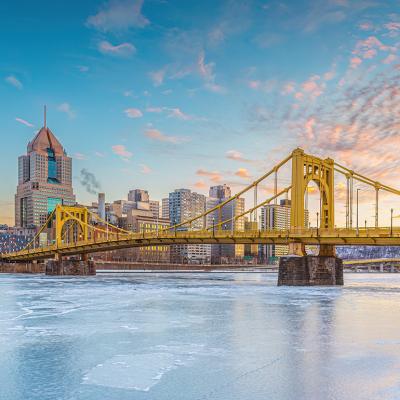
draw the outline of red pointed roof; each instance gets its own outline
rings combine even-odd
[[[55,155],[64,155],[64,149],[58,140],[49,128],[45,127],[42,127],[31,142],[27,146],[28,153],[34,151],[40,153],[47,154],[47,149],[50,148],[54,151]]]

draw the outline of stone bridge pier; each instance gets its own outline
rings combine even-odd
[[[343,285],[343,263],[341,259],[336,256],[334,246],[328,245],[320,245],[320,255],[305,255],[305,250],[302,245],[296,244],[293,246],[289,246],[290,252],[293,254],[280,258],[278,278],[278,286],[286,285],[287,286],[306,286]]]
[[[80,259],[63,259],[60,255],[53,260],[48,260],[46,263],[45,274],[48,275],[58,276],[61,275],[84,276],[96,275],[96,268],[94,260],[89,260],[86,254],[82,254]]]

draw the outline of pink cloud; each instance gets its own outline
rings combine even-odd
[[[385,28],[391,31],[400,31],[400,22],[390,22],[386,24],[385,23]]]
[[[397,59],[397,56],[393,54],[389,54],[382,62],[385,64],[389,64],[393,62]]]
[[[352,59],[351,57],[350,64],[351,68],[355,69],[359,67],[358,66],[362,63],[362,60],[358,57],[353,57]]]
[[[125,146],[120,144],[116,144],[118,145],[113,145],[112,148],[113,153],[119,156],[125,161],[129,160],[133,155],[133,153],[127,150]]]
[[[142,117],[143,115],[143,114],[139,109],[133,108],[129,108],[125,110],[124,111],[124,112],[128,118],[133,118],[133,119]]]
[[[296,89],[296,84],[293,82],[288,82],[283,86],[282,93],[282,94],[287,95],[293,93]]]
[[[222,179],[222,175],[220,172],[216,171],[210,171],[203,169],[198,169],[196,172],[196,174],[200,176],[204,176],[210,179],[212,182],[217,183],[221,181]]]
[[[117,45],[114,45],[107,41],[103,41],[99,42],[98,47],[99,51],[104,54],[108,54],[116,56],[126,57],[131,55],[135,53],[137,51],[136,50],[135,46],[130,43],[125,42]]]
[[[145,132],[145,136],[152,140],[162,142],[170,143],[175,144],[179,144],[184,142],[188,139],[184,137],[172,136],[167,135],[156,129],[152,128],[151,129],[147,129]]]
[[[252,80],[248,82],[249,89],[250,88],[255,90],[260,88],[261,82],[257,80]]]
[[[242,153],[236,150],[230,150],[226,152],[226,158],[236,161],[245,162],[249,162],[251,161],[245,158],[244,157]]]
[[[306,121],[305,126],[305,131],[307,140],[313,140],[314,138],[314,128],[316,121],[314,117],[311,117]]]
[[[248,173],[250,172],[245,168],[239,168],[235,173],[236,176],[243,178],[249,178],[252,176]]]
[[[16,121],[24,125],[29,127],[33,127],[34,125],[27,121],[23,119],[16,117],[18,118],[15,118]]]
[[[205,189],[207,186],[205,182],[201,180],[200,180],[196,182],[195,181],[194,187],[199,190]]]
[[[146,174],[150,174],[152,171],[152,169],[148,166],[144,164],[140,164],[141,172],[141,173]]]

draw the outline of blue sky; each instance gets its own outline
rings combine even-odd
[[[235,192],[298,146],[322,156],[329,156],[373,177],[396,186],[400,163],[398,159],[399,134],[399,70],[400,6],[398,1],[359,0],[233,1],[116,0],[112,1],[15,1],[0,2],[0,102],[1,133],[3,148],[0,160],[2,188],[0,195],[0,222],[13,223],[13,200],[17,179],[17,157],[25,152],[27,143],[42,125],[44,103],[48,108],[48,124],[74,159],[74,188],[79,202],[88,203],[96,199],[80,185],[80,171],[84,168],[95,174],[108,200],[124,198],[129,189],[137,187],[148,189],[153,198],[160,199],[176,188],[188,187],[205,194],[211,184],[228,183]],[[364,196],[366,207],[371,198]]]

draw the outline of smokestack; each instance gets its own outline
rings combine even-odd
[[[103,220],[105,220],[105,193],[99,193],[98,196],[98,213],[99,217]]]

